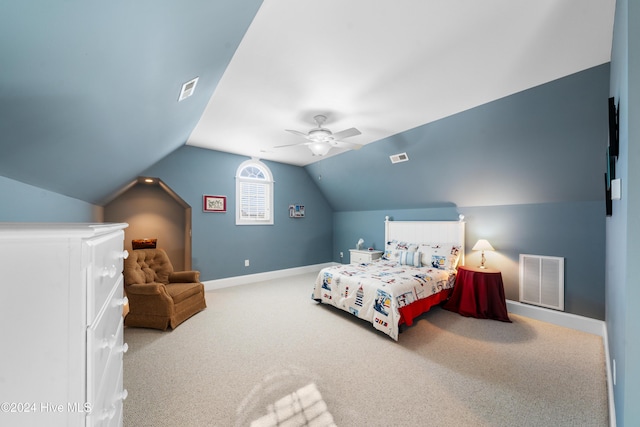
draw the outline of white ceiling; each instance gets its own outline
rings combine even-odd
[[[335,132],[354,126],[363,133],[346,141],[367,144],[491,101],[610,61],[615,0],[326,0],[265,0],[224,74],[198,124],[186,143],[190,145],[302,166],[323,159],[312,155],[306,146],[299,146],[276,149],[272,147],[306,141],[299,136],[288,133],[284,129],[307,131],[315,126],[313,115],[324,114],[328,118],[324,126]],[[341,150],[333,149],[328,156],[339,154]]]

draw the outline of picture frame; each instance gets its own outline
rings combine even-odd
[[[289,216],[292,218],[303,218],[305,215],[305,209],[304,205],[297,204],[293,205],[289,205]]]
[[[614,96],[608,99],[609,113],[609,145],[610,153],[611,157],[617,158],[619,155],[619,105],[616,105]]]
[[[605,204],[606,216],[612,216],[612,192],[611,183],[616,177],[616,159],[611,154],[611,147],[607,147],[606,154],[606,170],[604,174],[605,194]]]
[[[612,206],[611,191],[609,179],[607,175],[607,173],[604,174],[605,200],[605,212],[607,217],[611,217],[612,215]]]
[[[203,212],[226,212],[227,206],[227,196],[209,195],[203,195]]]
[[[616,160],[611,153],[611,148],[607,146],[606,157],[606,186],[607,190],[611,190],[611,183],[616,177]]]

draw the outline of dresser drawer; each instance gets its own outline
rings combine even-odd
[[[104,304],[115,284],[122,277],[123,265],[123,259],[127,256],[127,252],[122,249],[124,238],[124,232],[118,232],[105,237],[90,240],[87,242],[90,251],[89,258],[87,292],[87,324],[92,324]]]
[[[103,427],[122,426],[123,412],[123,402],[127,396],[127,391],[123,389],[123,367],[122,358],[117,358],[110,363],[96,403],[93,407],[91,413],[88,418],[88,425],[95,427]]]
[[[364,254],[356,252],[351,252],[350,257],[350,262],[353,263],[365,263],[369,261],[370,259],[368,255],[369,254]]]
[[[381,257],[383,252],[381,251],[350,250],[350,263],[368,263]]]
[[[105,374],[106,368],[111,358],[116,357],[122,359],[122,354],[127,348],[123,343],[123,328],[122,305],[126,300],[122,296],[122,286],[117,286],[114,290],[105,309],[100,315],[97,320],[87,331],[87,395],[89,399],[96,398],[98,390]]]

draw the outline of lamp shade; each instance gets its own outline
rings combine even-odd
[[[494,249],[488,241],[484,239],[479,239],[473,247],[472,250],[490,251],[494,251]]]

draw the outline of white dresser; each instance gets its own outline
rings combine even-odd
[[[0,425],[45,426],[122,426],[122,410],[126,392],[123,388],[123,354],[128,348],[123,342],[123,306],[126,302],[123,292],[123,260],[128,254],[123,249],[125,224],[78,224],[0,223],[0,406]]]

